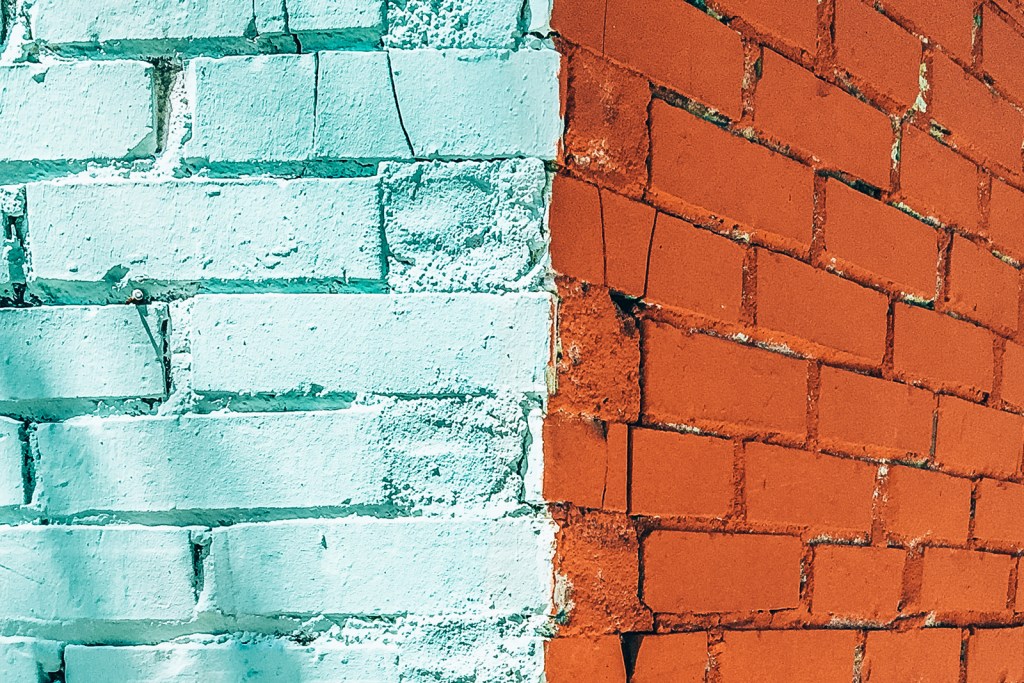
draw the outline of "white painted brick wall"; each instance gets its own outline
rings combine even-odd
[[[10,638],[0,637],[0,680],[12,683],[31,683],[48,680],[48,674],[54,674],[62,670],[62,644],[58,642],[25,638]]]
[[[25,446],[21,434],[23,427],[23,423],[5,418],[0,418],[0,507],[20,506],[24,501],[23,476],[24,450]]]

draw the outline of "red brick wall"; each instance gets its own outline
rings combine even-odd
[[[1024,259],[1024,6],[1015,0],[706,0],[556,0],[554,24],[564,58],[566,132],[551,213],[553,263],[560,276],[558,387],[546,427],[546,495],[559,503],[558,593],[564,607],[559,635],[547,648],[551,683],[689,682],[728,683],[985,683],[1024,681],[1024,591],[1017,590],[1024,539],[1024,335],[1020,264]]]

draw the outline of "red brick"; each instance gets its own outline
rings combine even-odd
[[[939,402],[934,461],[945,468],[972,476],[979,474],[1008,477],[1019,471],[1024,440],[1024,417],[982,406],[950,396],[941,396]]]
[[[960,629],[938,628],[930,628],[900,632],[869,630],[861,670],[863,683],[959,683],[961,643],[961,633]]]
[[[734,429],[747,434],[763,432],[778,433],[800,438],[806,434],[806,362],[704,335],[690,335],[665,325],[647,322],[643,329],[643,378],[644,420],[664,424],[694,424],[711,428]]]
[[[773,38],[796,46],[813,54],[816,48],[817,28],[817,0],[711,0],[710,4],[720,13],[729,17],[739,16],[758,30]]]
[[[983,159],[991,159],[1014,171],[1021,171],[1021,144],[1024,139],[1024,118],[1009,102],[995,94],[984,84],[967,73],[942,53],[935,53],[928,77],[932,100],[928,112],[931,117],[952,133],[952,140],[959,148],[964,142],[973,147]]]
[[[793,335],[847,353],[874,364],[881,364],[885,349],[888,302],[883,294],[787,257],[759,249],[757,256],[757,322],[760,327]]]
[[[910,27],[945,47],[963,60],[969,62],[971,55],[974,20],[973,16],[974,0],[946,0],[937,3],[933,0],[882,0],[883,7],[909,23]]]
[[[902,550],[872,547],[829,545],[817,545],[814,550],[813,569],[814,582],[811,612],[846,619],[873,621],[888,621],[896,616],[902,595],[902,583],[906,554]]]
[[[639,650],[631,683],[704,683],[708,660],[707,634],[700,632],[643,636]]]
[[[908,385],[839,370],[826,366],[820,371],[819,418],[819,440],[822,448],[861,455],[873,455],[883,457],[923,457],[929,454],[932,436],[935,399],[931,393]]]
[[[761,130],[816,157],[829,168],[846,171],[878,187],[889,187],[894,135],[889,117],[838,88],[819,79],[809,71],[773,52],[765,51],[763,63],[763,74],[755,94],[755,125]]]
[[[991,390],[994,370],[993,337],[990,332],[966,322],[926,309],[905,305],[897,305],[895,311],[894,356],[894,369],[898,376],[907,382],[922,381],[933,387],[972,392],[987,392]]]
[[[887,288],[926,300],[935,299],[938,258],[938,245],[936,231],[926,224],[899,210],[852,189],[840,182],[829,179],[826,184],[827,203],[824,236],[826,258],[841,271],[863,271],[871,281],[883,283]]]
[[[617,636],[591,637],[560,637],[545,642],[545,663],[546,679],[548,683],[577,683],[582,680],[594,683],[626,683],[626,670],[620,640]]]
[[[657,613],[709,613],[759,611],[793,608],[799,603],[802,545],[798,538],[780,536],[654,531],[643,543],[644,586],[643,601]]]
[[[1018,683],[1024,680],[1024,628],[1008,628],[1002,629],[980,628],[973,631],[968,641],[967,658],[967,683]]]
[[[974,537],[987,545],[1010,546],[1017,548],[1024,546],[1024,517],[1020,514],[1024,507],[1024,485],[983,479],[979,482],[976,500]]]
[[[646,284],[648,259],[656,214],[653,208],[611,192],[602,190],[601,197],[604,225],[605,255],[607,286],[612,289],[638,298],[643,297]]]
[[[795,630],[791,631],[729,631],[724,634],[724,652],[720,658],[720,683],[846,683],[853,679],[854,655],[857,643],[857,632],[850,630]]]
[[[604,39],[605,11],[606,0],[555,0],[552,12],[551,27],[564,38],[573,43],[585,46],[598,52],[602,52]]]
[[[838,534],[866,534],[871,529],[873,495],[875,488],[876,468],[870,464],[791,449],[751,442],[745,446],[747,521],[758,523],[805,526],[822,533]]]
[[[743,46],[739,34],[693,6],[677,0],[608,0],[605,52],[610,57],[649,76],[655,82],[708,105],[735,119],[739,118],[742,106],[741,89],[744,72]]]
[[[757,233],[764,231],[804,244],[811,243],[813,200],[813,175],[810,169],[766,148],[734,135],[681,109],[656,99],[652,106],[652,155],[651,184],[654,191],[670,195],[719,215]]]
[[[983,27],[984,35],[983,64],[985,69],[993,78],[997,86],[1003,89],[1019,102],[1024,102],[1024,75],[1020,68],[1020,58],[1024,51],[1024,37],[987,6],[983,10]]]
[[[544,498],[552,502],[571,502],[582,507],[607,509],[606,502],[611,502],[613,508],[620,507],[625,498],[625,476],[613,476],[626,470],[628,441],[610,438],[611,427],[591,418],[554,411],[545,418],[543,440],[545,453],[544,480]]]
[[[1012,556],[966,550],[939,548],[927,548],[924,553],[922,582],[918,599],[918,607],[927,611],[1000,613],[1007,611],[1006,604],[1011,571],[1015,561]]]
[[[563,140],[563,156],[566,164],[581,174],[626,193],[636,195],[642,193],[647,183],[647,162],[649,142],[648,125],[648,109],[651,96],[649,83],[643,78],[588,52],[578,51],[571,54],[568,64],[568,90],[564,99],[566,106],[566,130]]]
[[[552,267],[558,272],[596,284],[604,282],[604,264],[601,210],[598,188],[563,175],[558,175],[554,178],[550,210],[551,250]]]
[[[1000,251],[1020,261],[1024,261],[1024,225],[1020,219],[1024,214],[1024,193],[997,180],[993,180],[992,184],[987,235]]]
[[[979,220],[977,167],[973,163],[941,144],[930,136],[908,125],[904,129],[901,147],[900,166],[901,192],[907,204],[918,213],[938,220],[947,224],[955,224],[970,232],[977,232]]]
[[[840,66],[905,107],[912,105],[918,96],[922,47],[920,40],[859,0],[838,0],[836,4],[835,29],[835,41],[836,57]]]
[[[733,473],[734,459],[732,442],[703,436],[645,429],[633,429],[631,458],[632,466],[632,514],[724,517],[731,510],[734,494]]]
[[[949,309],[966,318],[1002,332],[1011,332],[1017,329],[1019,289],[1019,272],[1012,266],[1000,260],[989,251],[955,235],[951,252],[946,300]]]
[[[1001,394],[1001,398],[1019,409],[1024,407],[1024,346],[1011,342],[1007,342],[1003,356],[1003,372]]]
[[[722,236],[697,228],[686,222],[664,214],[658,214],[651,249],[646,298],[651,303],[687,309],[729,322],[739,322],[741,312],[745,248]]]
[[[890,538],[906,543],[925,540],[945,543],[962,544],[967,541],[971,511],[971,481],[936,472],[910,467],[895,466],[889,469],[887,480],[888,486],[884,512],[885,528]]]

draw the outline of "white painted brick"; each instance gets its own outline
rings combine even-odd
[[[514,52],[478,50],[391,50],[391,58],[399,107],[417,158],[484,158],[525,156],[551,160],[555,158],[557,142],[561,133],[558,74],[560,56],[553,50],[524,50]],[[442,102],[457,103],[452,106],[440,106]]]
[[[303,646],[283,640],[266,639],[250,643],[234,641],[215,643],[183,643],[128,647],[102,647],[68,646],[66,654],[66,683],[213,683],[398,683],[397,650],[386,646],[321,643]]]
[[[323,158],[348,159],[410,158],[411,151],[403,129],[391,84],[388,55],[384,52],[341,51],[320,53],[319,68],[315,154]]]
[[[315,278],[380,280],[383,276],[383,263],[378,179],[372,177],[334,180],[132,183],[37,183],[28,186],[30,248],[32,252],[32,277],[37,280],[68,282],[103,282],[113,272],[133,282],[149,280],[180,281]]]
[[[50,516],[97,512],[138,512],[346,506],[458,504],[471,505],[490,500],[515,502],[523,486],[515,464],[521,460],[526,424],[515,415],[522,410],[511,400],[480,399],[406,401],[327,412],[302,412],[165,417],[82,417],[55,424],[39,424],[35,431],[37,500]]]
[[[543,612],[549,603],[553,529],[548,523],[527,519],[463,521],[459,520],[401,519],[394,520],[354,519],[346,520],[309,520],[238,525],[214,530],[206,577],[210,604],[228,614],[432,614],[458,611]]]
[[[49,161],[136,158],[152,155],[156,148],[156,121],[152,67],[146,63],[129,61],[55,63],[49,66],[30,64],[0,67],[0,128],[4,132],[0,140],[0,162]]]
[[[24,445],[21,437],[22,423],[5,418],[0,418],[0,507],[20,506],[24,501],[23,478]]]
[[[54,399],[78,399],[95,400],[137,397],[161,397],[165,392],[162,330],[166,314],[165,305],[141,306],[69,306],[0,310],[0,402]]]
[[[294,32],[332,32],[342,30],[362,30],[368,33],[380,34],[383,30],[384,16],[384,0],[286,0],[289,18],[289,29]]]
[[[519,22],[523,6],[523,0],[465,0],[441,3],[434,0],[399,0],[389,3],[387,44],[393,47],[406,48],[429,47],[438,48],[513,47],[521,33]]]
[[[156,527],[92,527],[21,526],[0,528],[0,619],[57,622],[81,620],[113,620],[124,621],[189,619],[193,612],[192,561],[188,530]]]
[[[129,40],[196,39],[244,36],[253,18],[252,0],[35,0],[29,10],[34,37],[47,43],[92,43]]]
[[[217,59],[201,58],[190,61],[188,73],[190,99],[193,104],[192,138],[188,144],[188,156],[215,162],[292,161],[306,159],[312,151],[315,101],[315,56],[288,54]]]
[[[394,257],[390,265],[388,281],[394,291],[508,291],[542,288],[547,259],[545,223],[545,194],[548,178],[542,161],[534,159],[490,162],[388,164],[385,183],[384,202],[385,223],[389,248]]]
[[[62,662],[61,652],[63,644],[53,641],[24,638],[0,638],[0,680],[11,683],[33,683],[51,680],[47,675],[61,670]]]
[[[194,389],[200,393],[278,394],[297,391],[368,392],[407,394],[452,394],[499,390],[545,392],[545,370],[549,355],[550,296],[542,293],[505,296],[481,294],[400,296],[360,294],[356,295],[279,295],[199,296],[194,302],[192,351]]]

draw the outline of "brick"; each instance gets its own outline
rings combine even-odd
[[[738,16],[774,40],[780,40],[794,45],[811,53],[815,53],[818,21],[817,14],[817,2],[813,0],[712,0],[711,4],[717,11],[728,16]]]
[[[69,683],[80,683],[107,678],[124,683],[145,683],[154,679],[170,683],[188,683],[199,680],[209,680],[228,672],[241,672],[250,681],[270,681],[283,675],[292,676],[301,680],[328,680],[340,670],[348,681],[398,681],[399,672],[397,648],[377,645],[350,645],[329,642],[310,645],[297,645],[281,638],[250,642],[233,641],[209,643],[182,643],[147,646],[92,646],[70,645],[65,650],[65,673]]]
[[[743,273],[745,250],[742,246],[724,237],[699,229],[684,221],[662,214],[657,217],[650,251],[646,297],[647,302],[692,310],[720,320],[737,323],[740,319],[743,293]]]
[[[619,482],[614,482],[614,473],[626,471],[628,455],[628,435],[622,444],[613,435],[613,427],[588,417],[556,412],[547,416],[544,422],[544,499],[553,502],[571,502],[579,507],[600,509],[606,507],[606,503],[626,501],[625,477]],[[614,483],[622,483],[620,492]]]
[[[946,294],[946,301],[949,309],[968,319],[999,331],[1011,332],[1017,329],[1018,303],[1020,291],[1018,271],[1012,266],[1000,260],[987,250],[958,236],[954,236],[950,258]]]
[[[389,52],[399,110],[416,158],[460,158],[535,157],[553,161],[563,124],[559,116],[559,95],[558,84],[559,56],[555,51],[526,49],[504,54],[478,50],[399,50]],[[459,107],[437,107],[440,101],[459,102]]]
[[[979,220],[977,168],[972,162],[960,156],[928,135],[910,126],[905,126],[901,144],[900,160],[900,188],[906,204],[917,213],[944,223],[957,225],[969,232],[977,232]]]
[[[936,52],[928,77],[930,82],[931,102],[927,113],[945,128],[952,131],[952,140],[959,146],[964,142],[974,147],[983,159],[990,159],[1014,171],[1021,169],[1021,146],[1024,141],[1024,117],[1011,104],[994,93],[983,83],[967,73],[946,56]]]
[[[440,394],[471,393],[483,390],[544,391],[549,348],[550,295],[526,294],[507,297],[483,294],[441,295],[279,295],[196,296],[192,311],[195,334],[192,343],[194,388],[200,394],[305,392],[317,384],[317,392],[370,392],[409,394]]]
[[[1024,680],[1024,628],[985,628],[974,630],[969,639],[967,651],[967,683],[989,683],[993,681],[1003,681]]]
[[[953,0],[938,5],[928,0],[885,0],[883,8],[906,21],[910,28],[937,42],[965,61],[970,61],[974,23],[974,2],[970,0]]]
[[[724,636],[724,650],[720,660],[719,669],[721,683],[739,683],[756,680],[762,683],[846,683],[853,675],[857,632],[849,630],[820,630],[796,631],[727,631]]]
[[[385,0],[287,0],[288,31],[300,34],[319,33],[337,34],[344,33],[350,42],[357,36],[369,41],[379,38],[384,28],[385,10]],[[497,3],[494,10],[498,10],[502,3]],[[261,17],[257,16],[258,23]]]
[[[922,57],[922,45],[918,39],[889,20],[871,7],[857,0],[839,0],[836,5],[834,37],[837,62],[841,67],[906,108],[914,103],[920,93],[919,78]]]
[[[1024,53],[1024,37],[1012,26],[1006,22],[988,6],[982,6],[984,38],[983,63],[984,68],[994,79],[996,85],[1006,91],[1019,102],[1024,101],[1024,76],[1018,68],[1019,55]]]
[[[188,156],[209,163],[229,163],[302,161],[310,157],[313,147],[316,100],[316,64],[314,55],[289,55],[285,54],[214,59],[200,58],[189,61],[187,76],[193,111],[192,136],[185,149]],[[274,107],[260,106],[268,100],[279,104]]]
[[[925,300],[932,300],[936,297],[938,253],[937,235],[934,229],[899,210],[852,189],[836,180],[831,179],[826,182],[827,210],[824,230],[825,256],[834,267],[844,272],[851,268],[864,271],[870,280],[883,282],[887,288]]]
[[[884,295],[782,255],[760,249],[757,254],[757,322],[760,327],[785,333],[849,354],[873,364],[880,364],[885,351],[886,323],[888,301]]]
[[[562,153],[566,166],[617,190],[635,196],[642,195],[647,185],[649,148],[648,111],[651,98],[651,87],[646,78],[583,50],[570,54],[568,61],[568,90],[564,99],[566,111],[566,128],[562,143]]]
[[[1016,547],[1024,546],[1024,520],[1020,519],[1019,511],[1024,505],[1024,485],[981,479],[978,483],[976,499],[974,537],[987,545],[1011,546]]]
[[[793,608],[798,605],[802,548],[799,538],[782,536],[750,535],[656,531],[649,535],[643,545],[643,562],[644,570],[643,601],[656,612],[683,613],[705,613],[763,611]]]
[[[606,0],[554,0],[550,23],[554,31],[570,42],[588,47],[598,52],[603,51],[606,11]]]
[[[517,422],[515,401],[479,398],[406,401],[332,411],[156,417],[80,417],[59,424],[41,423],[34,430],[34,445],[39,457],[36,469],[36,500],[50,515],[63,516],[97,512],[160,512],[187,517],[189,511],[404,505],[408,506],[454,504],[472,507],[491,501],[518,502],[522,478],[507,476],[521,458],[526,426]],[[426,465],[433,462],[434,472],[428,476]]]
[[[548,35],[551,31],[548,24],[552,3],[531,0],[525,5],[515,0],[470,0],[459,5],[407,3],[386,3],[388,32],[384,39],[385,45],[394,48],[432,47],[437,48],[468,48],[475,47],[516,48],[523,39],[524,32]],[[332,0],[315,0],[318,5]],[[360,0],[350,0],[357,7]],[[603,6],[598,16],[603,20]],[[293,12],[289,4],[289,16]]]
[[[20,506],[24,502],[23,477],[23,462],[25,455],[25,445],[21,434],[23,427],[21,422],[0,417],[0,507]]]
[[[77,161],[112,159],[135,159],[154,155],[157,148],[155,94],[152,66],[144,62],[114,60],[99,62],[55,63],[51,65],[23,64],[0,68],[0,126],[5,132],[0,146],[0,162]]]
[[[849,172],[880,188],[889,187],[894,137],[889,117],[836,87],[818,79],[810,72],[771,51],[766,51],[763,60],[763,74],[755,94],[755,125],[761,130],[816,157],[829,168]]]
[[[1008,341],[1003,356],[1003,373],[1001,389],[1001,398],[1018,408],[1024,407],[1024,346]]]
[[[379,280],[384,278],[378,180],[356,178],[337,180],[171,182],[163,183],[41,183],[29,185],[26,198],[31,207],[32,279],[52,286],[61,283],[111,284],[110,272],[133,282],[321,278],[345,280]]]
[[[618,636],[604,636],[602,637],[561,637],[552,639],[546,642],[545,669],[547,673],[546,680],[550,683],[573,683],[581,678],[594,683],[626,683],[626,672],[621,642]]]
[[[820,391],[818,405],[818,429],[819,441],[823,448],[860,455],[887,457],[924,457],[929,454],[931,446],[935,400],[931,393],[910,386],[823,366],[820,372]]]
[[[1024,211],[1024,193],[1000,181],[993,179],[991,186],[990,206],[987,234],[999,251],[1006,254],[1019,261],[1024,261],[1024,228],[1020,225],[1019,217]]]
[[[903,573],[906,555],[902,550],[872,547],[825,545],[816,545],[814,553],[813,567],[814,585],[811,612],[829,615],[835,618],[863,620],[878,622],[888,621],[897,615],[902,594]]]
[[[680,633],[644,636],[641,642],[636,661],[631,683],[662,683],[669,681],[684,683],[702,683],[709,665],[707,637],[706,633]]]
[[[547,523],[526,519],[504,521],[352,518],[345,520],[305,520],[234,525],[213,530],[206,580],[208,606],[231,615],[311,614],[316,613],[382,615],[399,613],[426,614],[470,608],[541,614],[549,601],[548,582],[539,578],[549,576],[553,530]],[[366,563],[365,557],[376,557],[376,562]]]
[[[601,190],[601,203],[603,212],[606,272],[606,284],[610,289],[638,297],[643,297],[647,282],[648,259],[653,231],[655,227],[656,213],[653,208],[613,193]]]
[[[730,512],[734,495],[733,474],[733,444],[729,441],[694,435],[634,428],[631,432],[631,512],[635,514],[652,515],[709,516],[721,518]]]
[[[0,378],[0,401],[38,401],[50,399],[94,400],[162,397],[165,393],[162,335],[162,326],[166,318],[166,307],[161,304],[146,307],[112,306],[107,307],[67,306],[0,310],[0,363],[6,370]]]
[[[12,638],[2,637],[0,641],[0,675],[4,680],[17,681],[26,681],[39,680],[40,674],[56,674],[62,670],[62,643],[53,641],[14,637]]]
[[[988,331],[965,322],[922,308],[899,304],[895,308],[893,359],[896,376],[908,382],[922,381],[933,387],[973,392],[986,392],[991,390],[994,370],[994,359],[992,349],[993,337]]]
[[[630,0],[609,0],[607,7],[605,53],[610,57],[649,76],[655,82],[708,105],[737,120],[742,110],[741,88],[744,72],[743,48],[739,34],[695,7],[670,0],[646,0],[641,7]]]
[[[970,480],[916,468],[895,466],[888,470],[887,497],[884,501],[884,526],[890,536],[907,543],[925,540],[945,543],[964,544],[967,539],[972,504],[971,500],[972,488]]]
[[[346,51],[318,53],[316,65],[316,90],[315,125],[312,154],[318,158],[343,159],[408,158],[412,153],[391,85],[391,55],[397,53]],[[396,64],[404,62],[396,58]]]
[[[571,276],[590,283],[596,284],[604,282],[604,252],[601,203],[598,188],[560,174],[554,177],[549,219],[551,238],[551,252],[552,268],[559,273]]]
[[[917,606],[926,611],[999,613],[1007,610],[1006,606],[1010,575],[1015,559],[1011,556],[965,550],[941,548],[927,548],[924,553],[922,582]]]
[[[652,106],[652,136],[651,185],[653,191],[670,195],[719,215],[759,234],[763,231],[804,244],[810,244],[813,203],[813,178],[811,170],[783,156],[728,132],[658,99]]]
[[[663,325],[647,324],[643,329],[643,364],[644,420],[664,424],[698,424],[742,431],[746,433],[764,431],[802,437],[806,431],[806,362],[704,335],[690,335]]]
[[[180,528],[124,526],[102,528],[93,527],[19,526],[4,528],[0,533],[0,562],[8,568],[0,577],[0,618],[7,620],[34,620],[42,622],[111,621],[127,622],[149,620],[159,621],[190,620],[194,606],[192,557],[188,530]]]
[[[941,396],[939,400],[937,427],[934,454],[935,462],[943,467],[969,475],[979,474],[1008,477],[1019,472],[1024,441],[1024,420],[1021,416],[992,409],[949,396]]]
[[[745,446],[746,501],[747,521],[758,523],[796,525],[831,534],[866,534],[871,528],[872,504],[875,487],[876,468],[866,463],[751,442]]]
[[[868,631],[861,673],[863,683],[959,683],[960,673],[961,632],[957,629],[943,628],[927,628],[901,632],[881,631]]]

